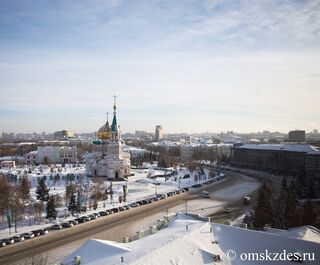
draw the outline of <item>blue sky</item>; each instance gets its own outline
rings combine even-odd
[[[119,122],[123,131],[153,130],[156,124],[162,124],[166,132],[216,132],[232,129],[241,132],[264,130],[286,131],[298,128],[309,130],[320,129],[320,110],[319,106],[320,90],[320,1],[188,1],[126,1],[116,0],[82,1],[0,0],[0,131],[28,132],[67,129],[78,132],[94,131],[104,123],[107,111],[111,112],[114,93],[118,96]]]

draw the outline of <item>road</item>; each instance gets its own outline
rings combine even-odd
[[[245,183],[257,183],[256,187],[259,187],[258,181],[238,173],[228,172],[227,178],[213,184],[203,186],[197,189],[190,189],[189,192],[178,195],[150,204],[142,206],[108,216],[99,218],[93,221],[66,229],[58,231],[51,232],[47,235],[22,242],[0,249],[0,264],[21,264],[21,259],[42,253],[48,254],[50,260],[50,264],[57,264],[66,256],[88,239],[93,238],[111,240],[121,242],[124,236],[132,236],[137,231],[148,228],[167,213],[181,211],[185,211],[187,206],[189,212],[193,212],[205,215],[211,215],[220,210],[225,206],[236,202],[241,198],[236,197],[224,198],[222,193],[219,198],[214,198],[214,194],[218,194],[224,189],[236,188]],[[205,199],[200,196],[203,190],[209,191],[213,195],[213,199]],[[244,197],[242,196],[247,194],[240,193],[239,196]]]

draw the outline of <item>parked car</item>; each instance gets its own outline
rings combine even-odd
[[[35,237],[42,235],[44,235],[48,233],[48,229],[39,229],[37,230],[30,231],[34,234]]]
[[[224,213],[230,213],[231,212],[231,208],[229,207],[225,207],[224,209]]]
[[[110,209],[106,210],[106,211],[109,215],[113,213],[114,212]]]
[[[115,213],[119,212],[119,208],[115,208],[117,207],[111,209],[113,213]]]
[[[186,187],[182,189],[186,192],[190,190],[188,189],[190,188]]]
[[[91,220],[97,219],[99,217],[96,215],[92,214],[88,216],[90,219]]]
[[[127,205],[123,206],[124,209],[127,210],[131,209],[130,205]]]
[[[199,188],[203,186],[200,184],[196,184],[190,187],[195,188]]]
[[[74,225],[77,225],[78,223],[78,221],[76,220],[71,220],[68,222]]]
[[[125,209],[126,208],[122,207],[117,208],[120,210],[118,211],[125,211]]]
[[[106,216],[110,214],[106,211],[101,211],[99,212],[100,216]]]
[[[81,223],[85,223],[86,221],[86,220],[82,218],[78,218],[74,220],[76,221],[80,224]]]
[[[58,230],[62,229],[62,226],[59,224],[54,224],[56,225],[52,225],[50,228],[50,230]]]
[[[161,198],[163,199],[167,198],[167,194],[163,193],[162,195],[161,193]]]
[[[69,222],[65,222],[60,225],[64,228],[68,228],[73,226],[73,224]]]
[[[79,218],[83,219],[85,222],[86,222],[91,220],[90,216],[83,216]]]
[[[250,198],[251,197],[247,196],[243,198],[243,204],[246,205],[250,204]]]
[[[35,237],[34,233],[32,232],[25,232],[27,233],[22,233],[21,236],[22,236],[26,239],[30,239]]]
[[[15,236],[13,238],[15,242],[20,242],[25,240],[25,238],[23,236],[19,235]]]
[[[5,245],[7,245],[16,243],[15,242],[15,241],[11,236],[10,238],[6,238],[2,240],[7,244]]]
[[[132,208],[138,207],[140,205],[138,203],[134,202],[135,203],[131,203],[130,206]]]
[[[4,240],[0,240],[0,247],[3,247],[7,245],[5,241]]]
[[[101,216],[100,215],[98,212],[96,212],[91,215],[93,215],[97,217],[97,218]]]

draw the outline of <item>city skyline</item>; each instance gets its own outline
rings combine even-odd
[[[175,132],[199,133],[233,130],[241,133],[266,130],[285,132],[299,128],[308,131],[320,128],[318,101],[320,97],[320,54],[318,44],[320,40],[320,1],[251,1],[175,1],[81,1],[60,1],[41,3],[34,1],[1,1],[0,6],[0,68],[2,73],[0,77],[0,131],[11,132],[51,132],[64,129],[81,133],[96,131],[106,120],[106,112],[112,113],[113,95],[117,95],[119,123],[123,132],[142,130],[153,132],[156,125],[161,124],[164,128],[164,133]]]

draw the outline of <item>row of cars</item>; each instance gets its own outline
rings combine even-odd
[[[4,247],[4,246],[12,244],[26,240],[36,237],[48,234],[48,229],[44,228],[46,229],[42,229],[34,230],[30,232],[23,233],[19,235],[15,235],[15,236],[2,239],[0,239],[0,247]]]
[[[29,239],[39,236],[47,234],[51,230],[59,230],[65,228],[69,228],[79,224],[94,220],[100,217],[105,216],[124,211],[147,204],[167,198],[188,191],[188,188],[184,188],[179,190],[161,194],[158,194],[148,198],[144,199],[122,206],[104,210],[102,211],[96,212],[92,214],[79,217],[73,220],[71,220],[61,223],[52,225],[52,226],[46,229],[42,229],[36,230],[26,233],[22,233],[22,234],[0,240],[0,247],[2,247]]]

